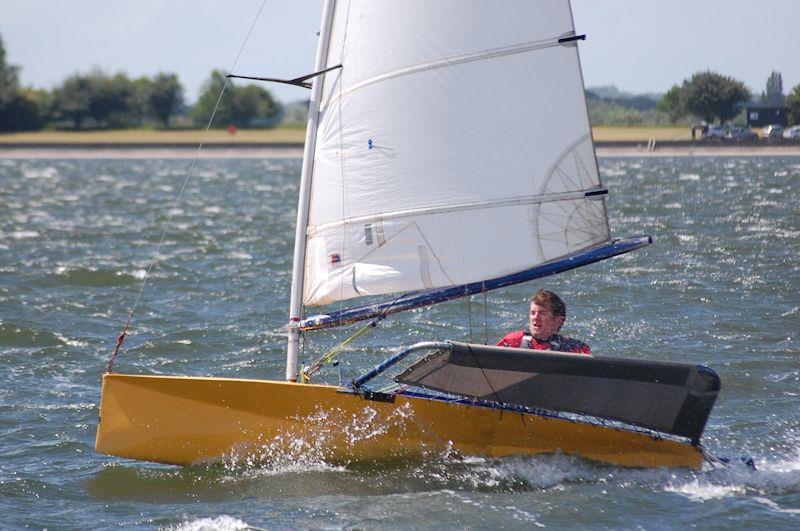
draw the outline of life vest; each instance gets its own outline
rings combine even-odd
[[[590,346],[578,340],[557,334],[553,335],[545,341],[542,341],[532,337],[527,330],[513,332],[508,334],[496,344],[499,346],[518,348],[526,348],[534,350],[546,350],[575,353],[590,355],[591,351]]]

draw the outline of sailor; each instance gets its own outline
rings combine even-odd
[[[588,345],[580,341],[558,334],[565,320],[566,314],[566,308],[564,303],[558,295],[550,291],[538,290],[530,300],[529,330],[523,330],[510,333],[498,342],[498,346],[520,348],[527,348],[535,350],[546,350],[575,353],[590,355],[592,351]]]

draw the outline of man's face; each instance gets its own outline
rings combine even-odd
[[[546,340],[559,330],[564,320],[564,316],[554,316],[552,310],[549,305],[540,305],[536,303],[531,303],[530,308],[529,324],[531,335],[535,338],[541,340]]]

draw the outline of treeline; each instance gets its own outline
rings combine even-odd
[[[111,74],[98,70],[71,75],[52,91],[20,87],[19,66],[7,64],[4,44],[0,36],[0,131],[18,131],[54,128],[73,130],[135,127],[188,128],[204,128],[220,100],[212,127],[254,128],[275,126],[284,119],[289,122],[306,123],[307,102],[296,102],[283,106],[273,98],[269,91],[257,85],[237,85],[226,79],[222,71],[211,72],[195,105],[187,105],[184,98],[184,89],[175,73],[164,73],[132,79],[123,73]],[[598,87],[585,91],[592,125],[638,126],[643,125],[685,125],[702,120],[708,123],[735,121],[745,123],[744,106],[788,107],[790,124],[800,123],[800,84],[784,97],[781,74],[772,72],[760,97],[753,95],[741,81],[710,71],[696,73],[664,94],[633,95],[620,92],[614,87]],[[219,99],[224,86],[225,96]]]
[[[649,95],[635,95],[622,92],[615,87],[594,87],[586,90],[586,97],[591,123],[595,125],[624,126],[667,125],[672,123],[670,117],[656,108],[660,96],[655,94]]]
[[[635,96],[619,92],[613,86],[587,90],[587,99],[592,125],[685,125],[702,120],[708,123],[736,121],[743,124],[747,121],[744,115],[746,106],[780,107],[785,105],[789,110],[789,122],[795,124],[800,122],[800,85],[795,86],[787,97],[783,95],[782,75],[778,72],[772,72],[767,80],[765,89],[759,97],[751,93],[742,81],[710,71],[696,73],[681,83],[673,85],[666,94]]]
[[[213,127],[228,127],[232,125],[241,128],[274,126],[281,121],[283,109],[267,89],[254,85],[237,85],[226,79],[223,72],[214,70],[204,85],[200,96],[194,105],[188,106],[184,98],[184,89],[175,73],[159,73],[152,77],[129,78],[125,73],[109,74],[101,70],[93,70],[85,74],[77,73],[69,77],[51,91],[21,87],[19,80],[20,66],[8,64],[5,49],[0,37],[0,131],[28,131],[49,128],[81,130],[86,129],[113,129],[148,126],[165,128],[176,127],[189,128],[207,126],[224,86],[226,96],[220,100],[213,123]]]

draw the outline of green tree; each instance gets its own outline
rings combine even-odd
[[[153,83],[151,79],[145,76],[131,80],[131,88],[132,94],[129,102],[128,121],[128,125],[139,126],[145,123],[151,115],[149,99]]]
[[[70,120],[75,129],[80,129],[86,119],[90,116],[89,107],[91,96],[91,85],[89,77],[76,73],[65,79],[60,86],[56,87],[53,92],[52,109],[53,116],[57,119]]]
[[[662,97],[658,102],[656,106],[658,110],[667,114],[671,122],[674,123],[685,113],[681,105],[680,95],[681,89],[677,84],[671,87]]]
[[[43,107],[45,100],[43,92],[20,88],[19,79],[20,66],[8,64],[6,60],[6,52],[1,36],[0,39],[0,130],[8,131],[34,130],[43,127],[47,114],[47,109]]]
[[[220,100],[220,95],[226,84],[225,74],[216,69],[204,85],[203,90],[197,102],[192,109],[191,115],[195,123],[200,126],[206,125],[217,107],[213,125],[221,127],[232,125],[239,127],[259,127],[275,125],[280,119],[282,110],[280,104],[273,99],[270,92],[256,85],[247,85],[243,87],[239,87],[229,80],[224,94]]]
[[[177,75],[169,73],[159,73],[151,80],[148,97],[149,109],[153,116],[163,124],[165,128],[169,128],[169,122],[171,117],[176,114],[183,104],[183,88],[178,79]]]
[[[48,94],[44,91],[39,91],[31,89],[21,89],[8,98],[0,107],[0,130],[11,131],[25,131],[41,129],[45,124],[49,115]]]
[[[750,93],[743,83],[730,77],[725,76],[709,71],[696,73],[688,80],[684,81],[680,91],[680,104],[686,111],[702,118],[711,124],[716,119],[723,123],[736,115],[739,111],[738,106],[750,100]]]
[[[229,124],[229,119],[231,99],[230,96],[219,98],[224,86],[227,91],[233,88],[230,86],[226,87],[226,78],[222,71],[214,70],[207,81],[203,85],[201,94],[191,111],[191,116],[196,125],[201,126],[205,126],[211,118],[216,106],[215,124],[221,124],[225,126]],[[219,99],[219,106],[216,105]]]
[[[280,107],[268,91],[256,85],[251,84],[243,87],[235,87],[232,96],[231,122],[236,126],[245,127],[255,127],[275,125],[280,118]]]
[[[788,108],[788,118],[790,124],[800,124],[800,84],[797,84],[785,98],[785,104]]]
[[[761,104],[768,107],[780,107],[784,105],[784,98],[781,74],[776,71],[772,71],[766,83],[766,88],[761,97]]]
[[[97,126],[104,127],[122,127],[129,125],[133,96],[133,89],[130,79],[124,74],[120,73],[112,77],[99,70],[95,70],[89,74],[90,99],[88,109],[91,116],[95,121]]]
[[[74,128],[79,129],[85,125],[87,119],[92,118],[94,127],[124,127],[133,123],[132,112],[134,108],[134,85],[128,77],[122,73],[111,76],[100,70],[94,70],[87,74],[76,73],[69,77],[53,91],[53,114],[56,119],[64,119],[72,121]]]
[[[12,100],[15,96],[19,89],[19,73],[20,67],[15,65],[11,65],[6,62],[6,51],[0,35],[0,106]]]

